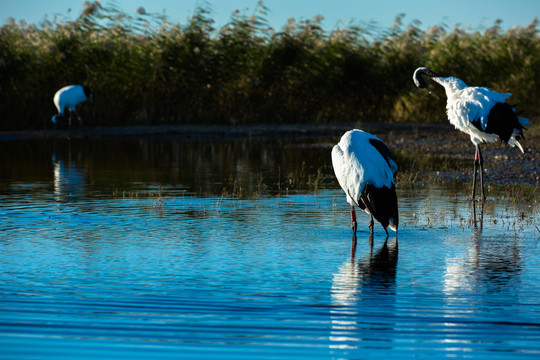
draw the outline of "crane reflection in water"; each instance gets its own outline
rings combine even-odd
[[[360,347],[360,341],[373,342],[374,346],[380,347],[391,346],[390,342],[392,337],[396,279],[396,272],[398,256],[398,243],[397,238],[385,242],[377,251],[373,252],[373,236],[369,235],[369,252],[359,260],[352,255],[339,269],[333,276],[331,295],[333,307],[331,311],[331,322],[330,349],[355,349]],[[377,332],[377,339],[373,336],[375,328]],[[389,335],[380,337],[381,333]],[[366,347],[365,343],[361,347]]]
[[[77,164],[72,155],[71,150],[68,150],[67,155],[59,151],[55,148],[52,154],[53,176],[54,195],[56,202],[66,202],[77,199],[84,195],[86,182],[86,174]]]

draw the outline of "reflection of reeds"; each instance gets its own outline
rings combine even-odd
[[[91,105],[83,104],[87,124],[238,123],[261,122],[354,122],[360,119],[364,121],[429,121],[442,119],[440,105],[415,88],[411,79],[412,71],[421,64],[443,73],[454,74],[472,85],[479,84],[514,93],[511,101],[519,103],[529,118],[539,113],[537,85],[540,81],[540,43],[537,20],[525,27],[517,27],[505,32],[498,23],[482,31],[434,26],[424,31],[413,23],[405,25],[400,15],[391,29],[379,29],[370,25],[348,25],[328,31],[321,27],[321,17],[300,21],[291,20],[280,30],[271,29],[266,20],[268,10],[260,1],[252,15],[236,11],[227,25],[217,29],[204,4],[184,23],[172,23],[164,14],[151,14],[140,8],[136,16],[130,16],[114,6],[95,2],[86,2],[84,11],[74,21],[54,18],[36,25],[20,23],[10,20],[0,28],[0,89],[4,90],[0,99],[1,129],[44,127],[54,112],[51,97],[60,86],[73,83],[86,83],[97,95]]]

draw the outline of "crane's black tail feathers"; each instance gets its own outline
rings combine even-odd
[[[395,186],[393,183],[391,188],[385,187],[378,188],[368,184],[366,186],[362,195],[358,201],[359,207],[363,209],[367,208],[373,217],[385,228],[390,227],[392,230],[397,231],[399,223],[398,207]]]
[[[496,134],[505,143],[509,143],[512,145],[519,140],[524,137],[523,131],[529,123],[528,119],[518,117],[514,106],[504,102],[500,102],[495,104],[488,114],[488,120],[487,125],[484,131],[487,133]],[[472,122],[478,129],[482,131],[480,119]]]

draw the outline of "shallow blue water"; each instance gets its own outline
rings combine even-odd
[[[487,200],[483,213],[453,189],[436,186],[399,189],[400,221],[399,242],[393,233],[385,244],[384,230],[377,224],[372,250],[369,246],[367,215],[359,213],[358,245],[352,257],[348,206],[336,185],[285,192],[276,189],[284,185],[272,179],[261,193],[241,200],[236,196],[204,196],[192,191],[198,184],[170,180],[165,184],[121,168],[120,163],[110,163],[104,168],[80,159],[60,163],[55,158],[41,171],[13,174],[3,179],[0,197],[0,359],[191,358],[325,358],[346,359],[369,358],[471,358],[532,359],[540,357],[540,258],[537,203],[519,205],[499,194]],[[245,166],[236,173],[239,179],[249,179],[250,171],[266,171]],[[175,170],[149,169],[170,179]],[[224,184],[216,174],[216,194]]]

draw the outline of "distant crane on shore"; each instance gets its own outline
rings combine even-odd
[[[351,215],[353,234],[353,249],[356,244],[356,237],[357,225],[355,205],[370,215],[369,227],[371,236],[374,231],[374,218],[383,226],[388,237],[387,227],[397,232],[399,220],[397,198],[394,181],[394,177],[398,169],[397,165],[386,145],[377,137],[361,130],[350,130],[345,133],[338,144],[333,147],[332,154],[332,162],[336,177],[347,197],[347,201],[351,206]]]
[[[72,113],[76,115],[82,127],[83,124],[82,119],[76,109],[77,105],[94,96],[89,87],[81,85],[70,85],[62,88],[57,91],[54,96],[53,101],[59,113],[53,116],[51,120],[54,125],[56,125],[59,119],[63,118],[67,107],[69,112],[69,118],[68,120],[70,128],[71,126]]]
[[[519,141],[524,136],[523,131],[529,123],[528,119],[518,117],[515,111],[515,106],[509,104],[504,100],[512,95],[508,93],[500,93],[485,87],[469,87],[461,80],[453,76],[443,77],[425,67],[419,67],[414,71],[413,78],[416,87],[424,89],[433,96],[438,97],[429,87],[427,82],[423,76],[427,76],[444,87],[447,98],[447,115],[450,122],[457,129],[469,135],[476,148],[474,164],[472,199],[475,200],[475,193],[478,168],[480,172],[482,198],[485,199],[483,175],[483,160],[480,143],[495,142],[499,140],[513,147],[517,145],[523,154],[523,148]]]

